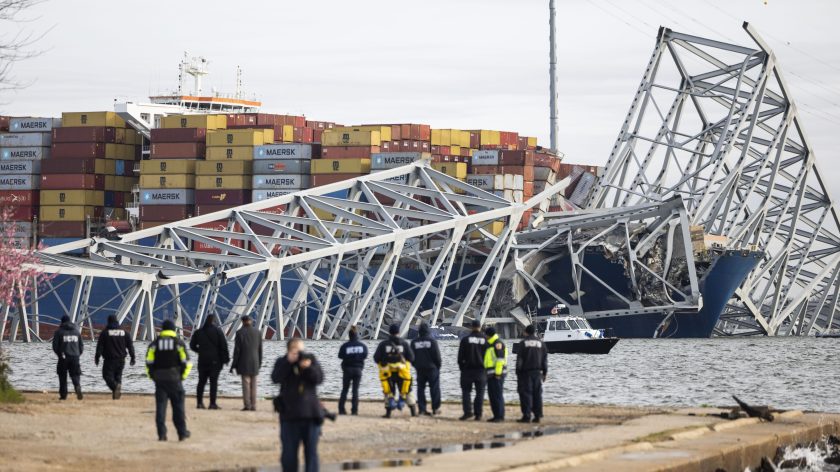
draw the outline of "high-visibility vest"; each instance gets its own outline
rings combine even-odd
[[[500,339],[498,335],[493,335],[488,341],[488,346],[485,352],[484,359],[484,366],[488,375],[493,375],[500,376],[506,373],[508,351],[504,342]],[[501,355],[497,355],[497,351],[501,352]]]

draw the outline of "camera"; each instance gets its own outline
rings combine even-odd
[[[299,362],[303,360],[315,361],[315,355],[311,353],[305,352],[301,352],[299,355]]]

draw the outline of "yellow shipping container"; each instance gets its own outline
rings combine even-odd
[[[346,132],[359,131],[365,132],[378,131],[380,134],[380,142],[388,141],[392,141],[392,130],[391,126],[367,125],[362,126],[354,126],[336,127],[331,129],[330,132],[337,132],[342,133]]]
[[[227,189],[231,190],[242,189],[251,189],[252,185],[252,179],[250,175],[246,176],[240,175],[202,175],[196,177],[195,184],[195,189]]]
[[[115,112],[105,111],[99,112],[68,112],[62,113],[62,127],[110,127],[125,128],[125,122]]]
[[[178,159],[153,159],[141,161],[141,175],[156,174],[166,174],[170,173],[177,174],[191,174],[195,173],[196,165],[196,160]]]
[[[229,160],[249,161],[253,159],[254,146],[233,146],[231,147],[208,147],[206,150],[206,159],[218,161]]]
[[[370,172],[371,168],[371,159],[367,158],[345,158],[343,159],[316,159],[311,161],[311,174],[365,174]]]
[[[133,185],[137,183],[136,178],[132,177],[118,176],[116,178],[116,191],[128,192],[131,191]]]
[[[282,130],[282,135],[280,141],[286,143],[294,143],[294,127],[291,125],[283,125]]]
[[[254,146],[273,143],[274,139],[274,129],[237,129],[235,130],[222,130],[208,131],[206,139],[206,143],[208,147],[213,146],[229,147],[234,146]]]
[[[238,161],[230,161],[226,162],[222,161],[199,161],[196,166],[195,171],[196,175],[248,175],[252,174],[252,161],[240,160]]]
[[[191,188],[195,188],[196,178],[194,174],[173,174],[159,175],[154,174],[150,175],[141,175],[139,182],[140,186],[145,189],[170,189]]]
[[[116,185],[116,176],[112,175],[104,175],[104,189],[107,191],[121,191],[121,189],[118,189]]]
[[[537,138],[535,137],[529,137],[527,138],[528,146],[532,147],[536,147],[537,145]]]
[[[432,168],[440,172],[460,180],[465,180],[467,173],[467,164],[462,162],[432,162]]]
[[[327,146],[378,146],[382,143],[380,131],[357,131],[335,132],[332,130],[325,130],[322,136],[322,145]]]
[[[209,130],[226,129],[227,125],[227,115],[172,115],[161,118],[161,128],[205,128]]]
[[[461,148],[460,146],[455,145],[451,145],[450,148],[450,155],[456,156],[460,156]]]
[[[62,206],[42,205],[40,209],[40,219],[45,222],[54,221],[85,221],[88,217],[93,218],[95,215],[95,206]]]
[[[482,229],[489,232],[496,236],[500,236],[505,227],[505,223],[501,221],[493,221],[492,223],[482,226]],[[476,231],[471,232],[469,237],[474,240],[479,239],[483,239],[484,237],[480,231],[476,230]]]
[[[42,205],[55,205],[62,206],[66,205],[75,206],[104,206],[104,191],[88,190],[42,190],[40,193],[40,201]]]
[[[113,175],[116,174],[116,160],[108,159],[95,159],[95,172],[109,175]],[[133,160],[125,164],[132,166],[127,168],[133,168]],[[100,172],[100,168],[102,171]]]
[[[493,130],[480,130],[480,145],[500,145],[501,142],[500,137],[500,132]]]

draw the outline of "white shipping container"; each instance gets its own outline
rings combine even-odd
[[[0,175],[5,174],[26,174],[30,175],[35,174],[40,174],[40,160],[16,160],[14,161],[10,160],[8,161],[0,161]]]
[[[545,167],[534,167],[534,181],[549,181],[553,183],[556,179],[556,175],[552,169]]]
[[[377,153],[371,154],[371,170],[379,170],[390,169],[407,165],[424,158],[431,158],[431,153],[411,152],[389,152],[387,153]]]
[[[0,159],[5,160],[41,160],[50,158],[51,147],[10,147],[8,148],[0,148]]]
[[[585,172],[581,177],[569,198],[569,200],[576,205],[582,207],[595,183],[596,179],[594,175]]]
[[[270,145],[254,146],[253,157],[255,159],[312,159],[312,146],[307,144],[272,144]]]
[[[504,175],[482,174],[468,174],[466,178],[466,183],[486,191],[503,190],[504,188]]]
[[[141,189],[140,194],[141,204],[148,205],[191,205],[195,203],[194,189]]]
[[[252,177],[252,185],[255,190],[270,189],[291,189],[295,190],[304,189],[309,187],[309,175],[293,174],[274,175],[258,174]]]
[[[28,238],[32,236],[33,223],[29,221],[17,221],[4,224],[0,224],[0,234],[6,235],[6,229],[13,224],[15,230],[12,234],[12,237],[19,238]]]
[[[471,163],[473,166],[480,165],[490,165],[495,166],[499,165],[500,150],[480,150],[475,152],[471,158]]]
[[[48,118],[26,117],[19,117],[17,118],[11,118],[9,124],[10,131],[14,133],[33,132],[51,132],[53,128],[61,127],[61,118]]]
[[[52,142],[52,135],[50,132],[46,133],[37,133],[30,132],[26,133],[0,133],[0,147],[44,147],[51,146]]]
[[[9,239],[4,242],[7,245],[12,247],[16,249],[31,249],[31,237],[22,236],[20,237],[16,237]]]
[[[524,176],[517,174],[504,174],[504,190],[524,190]]]
[[[296,190],[252,190],[252,200],[256,202],[278,197],[290,194]]]
[[[32,190],[39,189],[40,179],[40,175],[0,175],[0,190]]]
[[[394,183],[397,184],[408,185],[409,179],[409,174],[404,174],[393,177],[384,180],[384,182]]]

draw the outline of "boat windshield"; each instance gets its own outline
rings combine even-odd
[[[569,323],[572,327],[571,329],[587,329],[587,328],[584,323],[582,323],[578,320],[571,319],[570,318]]]
[[[563,330],[570,330],[569,324],[564,320],[557,320],[553,321],[548,321],[548,331]]]

